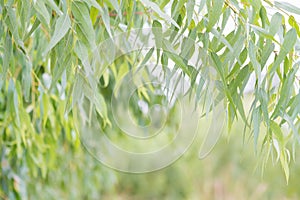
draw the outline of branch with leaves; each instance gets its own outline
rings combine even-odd
[[[266,163],[270,154],[275,153],[283,168],[287,181],[289,176],[289,162],[296,157],[293,153],[300,142],[300,107],[299,80],[296,75],[299,71],[299,45],[300,29],[296,19],[300,14],[300,9],[287,3],[253,0],[201,0],[199,4],[192,0],[169,1],[131,0],[36,0],[0,0],[0,128],[0,162],[8,162],[7,168],[2,168],[0,194],[18,196],[23,191],[17,189],[10,175],[36,177],[41,176],[46,179],[48,173],[55,168],[58,146],[61,145],[76,152],[80,147],[80,137],[76,131],[72,114],[73,107],[83,97],[77,94],[84,91],[85,87],[95,89],[102,101],[93,103],[98,110],[104,127],[109,125],[111,114],[107,106],[110,102],[106,95],[113,93],[112,88],[135,62],[142,63],[154,58],[163,66],[168,66],[174,63],[174,70],[178,70],[189,79],[191,86],[190,93],[197,97],[195,104],[199,105],[204,104],[204,113],[211,111],[213,104],[222,103],[226,107],[228,132],[236,119],[241,118],[245,125],[245,134],[249,133],[253,139],[256,149],[260,149],[264,156]],[[126,55],[110,64],[105,70],[98,71],[86,62],[100,43],[121,33],[146,27],[161,27],[162,31],[155,35],[155,41],[161,40],[167,42],[180,53],[175,56],[164,50],[142,56],[138,54]],[[208,89],[199,77],[205,77],[204,82],[210,82],[206,72],[210,66],[215,70],[216,91],[219,95],[217,101],[205,95]],[[252,100],[250,108],[246,110],[245,99],[245,88],[252,84]],[[201,67],[191,65],[192,54],[201,54],[206,56],[201,57]],[[150,90],[139,91],[140,98],[145,98],[151,104],[152,94]],[[179,44],[176,39],[182,36],[192,38],[193,44],[183,42]],[[100,79],[104,81],[102,90],[92,84]],[[266,4],[272,7],[277,12],[270,17]],[[18,170],[25,167],[30,170],[25,173]],[[189,47],[200,46],[202,51],[196,52],[196,48]],[[169,31],[177,32],[173,36],[167,35]],[[136,111],[136,117],[140,118],[141,112]],[[137,110],[136,105],[132,105],[131,110]],[[187,54],[185,46],[191,48]]]

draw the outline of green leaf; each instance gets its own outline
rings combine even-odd
[[[154,37],[155,41],[155,44],[157,49],[162,48],[163,36],[162,38],[163,33],[162,30],[162,26],[160,22],[156,20],[154,20],[152,24],[153,30],[152,29],[155,39]]]
[[[29,32],[25,35],[24,40],[25,41],[29,38],[34,31],[39,27],[40,23],[41,22],[37,19],[36,19],[31,28]]]
[[[25,55],[23,56],[24,62],[24,67],[22,73],[22,85],[24,93],[24,97],[26,102],[29,102],[31,83],[32,82],[31,77],[32,64]]]
[[[258,80],[259,85],[261,82],[261,66],[257,59],[256,54],[256,47],[251,40],[249,43],[249,53],[250,61],[251,61],[255,71],[256,77]]]
[[[190,75],[188,68],[188,65],[186,64],[182,58],[175,54],[170,52],[164,52],[172,61],[173,59],[173,61],[185,74]]]
[[[159,6],[155,3],[151,1],[147,0],[140,0],[144,5],[151,8],[155,12],[162,18],[168,22],[169,23],[173,24],[175,27],[180,28],[178,24],[168,15],[162,11],[160,10]]]
[[[242,86],[244,81],[247,80],[246,77],[249,76],[250,70],[250,69],[249,65],[247,65],[241,69],[240,70],[234,81],[230,83],[230,87],[234,89],[236,92],[237,87],[239,87],[241,91],[242,90]]]
[[[298,7],[287,2],[281,2],[275,1],[275,6],[279,8],[283,9],[289,12],[300,15],[300,8],[298,8]]]
[[[261,120],[261,116],[260,107],[256,107],[258,108],[253,109],[252,117],[253,125],[253,129],[254,141],[255,151],[257,148],[258,139],[259,135],[260,129]]]
[[[81,84],[82,90],[84,94],[90,101],[95,106],[97,113],[102,117],[104,121],[104,125],[110,125],[110,122],[108,118],[107,107],[105,100],[102,94],[89,87],[86,83],[85,81],[82,86]]]
[[[57,82],[61,77],[61,76],[65,69],[66,71],[70,65],[71,66],[72,59],[70,58],[72,58],[70,54],[69,54],[67,55],[66,55],[64,59],[60,62],[57,64],[56,65],[53,71],[52,76],[53,77],[52,80],[51,85],[49,90],[51,91],[51,89],[55,86]]]
[[[182,42],[181,50],[180,55],[185,60],[189,60],[193,53],[194,53],[195,49],[195,43],[196,33],[196,29],[192,29],[194,30],[191,30],[189,35],[188,37],[183,39]]]
[[[106,6],[104,6],[103,10],[100,11],[104,24],[106,28],[106,30],[108,33],[111,38],[112,36],[110,24],[110,21],[109,12]]]
[[[300,29],[298,24],[294,17],[295,16],[290,15],[289,18],[288,22],[289,22],[290,25],[294,28],[295,28],[296,32],[297,30],[298,37],[300,37]]]
[[[201,76],[200,75],[200,80],[198,86],[196,83],[196,95],[195,108],[196,108],[198,103],[200,100],[202,91],[205,83],[205,79]]]
[[[277,12],[278,13],[275,13],[272,17],[270,24],[269,30],[269,34],[273,36],[276,34],[279,29],[279,28],[282,24],[282,16],[281,14]]]
[[[292,69],[289,73],[286,79],[285,78],[280,92],[280,97],[277,103],[273,113],[271,117],[272,118],[276,118],[282,109],[285,110],[287,105],[288,101],[289,100],[292,93],[293,88],[290,86],[292,85],[295,78],[296,70]]]
[[[256,11],[259,11],[262,5],[262,1],[260,0],[250,0],[250,4],[254,7]]]
[[[216,69],[221,78],[224,85],[226,85],[225,76],[224,70],[221,62],[218,55],[217,54],[212,52],[211,55],[213,62],[215,63]]]
[[[104,24],[107,31],[110,37],[112,37],[111,29],[110,24],[110,20],[108,10],[106,6],[101,7],[97,2],[96,0],[84,0],[85,2],[99,10]]]
[[[10,36],[7,32],[6,36],[4,46],[5,44],[4,49],[3,65],[3,69],[2,73],[4,74],[4,77],[6,77],[6,74],[9,68],[10,59],[11,59],[13,51],[12,45],[12,41]]]
[[[100,83],[101,87],[106,88],[107,87],[109,83],[110,77],[109,71],[108,70],[104,72],[102,76],[103,83],[102,81],[101,85]]]
[[[264,121],[265,121],[268,128],[269,128],[270,124],[270,120],[269,116],[268,107],[269,98],[267,92],[262,88],[257,88],[259,89],[255,92],[259,92],[257,94],[259,100],[261,104],[261,108],[263,117],[264,117]]]
[[[65,113],[67,114],[71,111],[75,104],[76,105],[78,103],[81,98],[83,94],[83,89],[84,79],[83,79],[81,74],[80,73],[76,73],[75,76],[71,91],[68,96],[67,101],[67,103],[65,109]]]
[[[256,33],[261,36],[266,38],[269,39],[276,41],[272,35],[265,29],[255,25],[249,24],[249,25],[254,31]]]
[[[47,46],[44,52],[44,55],[48,53],[62,38],[66,35],[71,26],[71,22],[69,17],[68,14],[64,14],[58,18],[56,23],[54,32],[52,37],[51,38],[50,42]]]
[[[54,1],[55,0],[45,0],[46,4],[50,7],[59,15],[63,15],[63,13],[58,7]]]
[[[84,67],[85,72],[87,75],[87,76],[91,74],[92,73],[92,69],[89,62],[89,55],[88,50],[84,43],[80,41],[77,41],[75,47],[74,52],[75,50],[76,55],[77,55],[81,62]]]
[[[270,72],[271,74],[275,72],[280,65],[284,60],[285,56],[293,49],[295,44],[297,40],[297,34],[295,30],[296,29],[290,29],[292,30],[288,31],[284,38],[283,44],[282,44],[280,52],[275,61],[273,65],[270,70]]]
[[[146,64],[151,57],[154,51],[154,47],[152,47],[147,53],[140,66],[142,66]]]
[[[121,11],[120,7],[118,3],[118,0],[104,0],[107,4],[112,6],[118,14],[119,18],[122,19],[122,9]]]
[[[289,171],[288,160],[286,154],[285,149],[282,149],[280,155],[280,159],[281,165],[284,171],[287,184],[288,184],[289,180]]]
[[[288,115],[291,116],[293,117],[291,118],[295,118],[298,114],[299,112],[300,114],[300,93],[297,94],[297,95],[292,98],[291,99],[288,105],[289,106],[289,110]]]
[[[261,7],[260,12],[260,16],[262,23],[262,28],[263,28],[267,27],[265,26],[270,23],[268,18],[266,8],[265,7]]]
[[[208,11],[208,19],[207,30],[208,32],[211,31],[212,28],[217,22],[219,20],[222,13],[222,11],[224,0],[211,0],[212,5],[209,6]]]
[[[229,42],[220,32],[213,28],[211,28],[211,33],[220,40],[223,44],[227,46],[228,49],[232,52],[234,52],[234,50],[230,43]]]
[[[281,147],[282,148],[284,144],[284,136],[282,131],[280,127],[277,123],[272,120],[270,122],[270,127],[273,133],[274,133],[278,140]]]
[[[34,8],[36,12],[37,16],[37,17],[40,21],[41,23],[47,27],[49,26],[50,22],[50,15],[47,8],[46,7],[44,1],[40,0],[36,0],[38,1],[34,1]]]
[[[247,123],[248,125],[247,120],[243,104],[241,96],[242,98],[242,95],[240,94],[236,94],[234,97],[234,102],[236,103],[236,107],[238,111],[239,112],[241,117],[243,121],[247,126]]]
[[[269,40],[263,48],[262,50],[261,63],[260,61],[262,69],[264,68],[271,54],[274,50],[275,49],[275,45]]]
[[[186,5],[187,15],[188,26],[190,24],[193,16],[195,4],[195,0],[188,0]]]
[[[18,103],[18,96],[15,84],[13,80],[11,79],[9,80],[8,89],[8,101],[9,105],[7,107],[9,110],[8,114],[9,113],[11,113],[12,117],[16,119],[15,122],[18,127],[20,124],[19,112]],[[13,115],[14,113],[14,117]]]
[[[87,5],[84,2],[75,0],[75,1],[72,2],[72,12],[77,23],[77,34],[80,40],[81,39],[85,44],[85,45],[94,49],[95,45],[95,34]]]
[[[20,36],[18,30],[18,24],[16,14],[14,9],[10,7],[7,7],[7,11],[8,17],[6,19],[6,23],[8,27],[14,38],[14,39],[18,45],[24,49],[24,45],[23,41],[20,38]]]

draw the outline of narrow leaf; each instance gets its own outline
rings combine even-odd
[[[95,34],[87,5],[84,2],[75,0],[77,1],[75,1],[72,2],[72,12],[77,23],[77,34],[80,39],[88,46],[94,48],[95,46]]]
[[[296,29],[290,29],[292,30],[288,31],[284,38],[283,44],[282,45],[281,50],[274,63],[270,70],[271,75],[273,73],[274,73],[279,66],[284,60],[285,56],[293,49],[295,44],[297,40],[297,34],[295,30]]]
[[[289,12],[300,15],[300,8],[287,2],[281,2],[275,1],[275,6],[279,8],[281,8]]]
[[[71,22],[69,17],[68,14],[63,14],[65,15],[60,16],[57,20],[55,27],[54,33],[52,37],[51,38],[50,42],[46,48],[45,52],[44,50],[44,55],[48,53],[60,40],[64,37],[70,28],[71,26]]]
[[[180,28],[178,24],[168,15],[161,10],[157,4],[151,1],[147,0],[140,0],[144,5],[151,8],[155,12],[162,18],[168,22],[169,23],[173,24],[175,27]]]
[[[217,22],[219,20],[222,13],[222,11],[224,0],[211,0],[212,5],[209,8],[208,14],[208,18],[207,31],[210,31],[212,28]]]
[[[186,5],[187,15],[188,25],[190,24],[193,16],[195,4],[195,0],[188,0]]]

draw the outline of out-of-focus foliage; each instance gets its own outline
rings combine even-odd
[[[243,123],[237,123],[233,125],[230,140],[224,135],[209,156],[202,160],[197,159],[198,150],[201,143],[202,136],[197,139],[188,152],[171,166],[156,172],[144,174],[130,174],[115,171],[101,165],[85,151],[80,151],[76,152],[76,156],[67,148],[58,152],[59,154],[59,165],[56,170],[50,172],[47,179],[35,178],[27,182],[28,193],[30,199],[200,199],[262,199],[298,199],[300,195],[298,187],[299,181],[298,176],[291,176],[288,185],[284,180],[285,178],[280,165],[275,165],[275,161],[269,160],[266,164],[266,170],[262,173],[260,169],[260,156],[255,155],[252,139],[243,143]],[[290,166],[291,174],[297,174],[300,170],[299,162],[292,162]],[[202,119],[200,123],[201,130],[206,130],[207,119]]]
[[[149,58],[134,54],[126,55],[112,63],[108,68],[95,68],[86,62],[99,43],[118,34],[137,28],[150,27],[162,27],[161,33],[155,32],[157,45],[161,43],[178,51],[178,55],[162,50],[152,55],[164,66],[175,62],[173,70],[177,70],[190,81],[191,87],[189,92],[197,97],[195,104],[204,104],[204,112],[209,112],[216,103],[223,103],[227,109],[228,131],[239,115],[253,139],[255,148],[258,152],[262,152],[263,163],[267,163],[270,157],[274,156],[280,162],[288,181],[290,160],[294,159],[299,140],[300,122],[299,117],[300,107],[299,78],[297,74],[299,67],[299,25],[294,16],[300,14],[299,8],[284,3],[256,0],[203,0],[195,2],[194,0],[163,0],[157,1],[137,0],[0,0],[0,140],[1,184],[0,197],[6,199],[26,198],[35,182],[27,183],[36,179],[49,182],[56,181],[52,174],[58,166],[68,158],[72,160],[65,165],[65,171],[77,171],[76,175],[87,179],[98,176],[103,179],[103,189],[114,183],[114,178],[106,175],[100,166],[95,166],[95,175],[80,169],[88,168],[86,158],[81,152],[79,136],[75,129],[72,111],[74,106],[85,96],[94,104],[102,121],[103,128],[111,126],[111,112],[105,106],[111,102],[107,97],[111,95],[113,85],[118,83],[124,74],[132,68],[135,62],[140,63]],[[212,99],[210,95],[203,95],[210,89],[204,84],[211,80],[207,75],[211,67],[215,72],[217,99]],[[253,84],[254,98],[249,109],[245,109],[243,95],[251,77],[255,80]],[[192,55],[197,53],[192,45],[199,45],[203,54],[200,66],[194,66],[189,61]],[[59,171],[57,175],[67,179],[54,186],[67,189],[73,178],[72,174]],[[150,89],[142,89],[137,96],[154,105]],[[190,44],[187,39],[177,44],[177,37],[183,35],[193,39],[195,44]],[[135,104],[129,104],[137,118],[141,118],[141,114]],[[83,184],[76,181],[72,183],[87,187],[84,195],[97,195],[89,192],[88,182]],[[273,7],[277,12],[270,16],[266,9],[267,5]],[[90,90],[98,98],[90,98]],[[175,35],[167,35],[171,29]],[[63,195],[78,195],[74,192]],[[77,161],[82,164],[71,164]]]

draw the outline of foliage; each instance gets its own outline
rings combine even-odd
[[[26,187],[20,187],[21,181],[27,177],[49,177],[49,171],[54,170],[58,162],[58,150],[67,149],[75,154],[80,150],[80,139],[72,116],[73,109],[84,96],[90,100],[99,114],[104,129],[114,125],[111,119],[110,99],[106,97],[113,93],[113,88],[128,71],[137,63],[142,64],[151,58],[157,59],[163,67],[174,63],[173,70],[178,71],[191,83],[189,93],[196,96],[196,105],[204,104],[203,112],[209,112],[216,104],[221,103],[226,107],[229,132],[234,121],[239,117],[245,122],[245,129],[250,129],[256,149],[260,144],[266,163],[275,149],[288,181],[289,173],[289,164],[299,140],[300,124],[299,116],[300,108],[299,82],[297,74],[299,67],[299,41],[300,31],[295,16],[300,14],[300,8],[284,3],[256,0],[203,0],[195,2],[194,0],[162,0],[158,1],[142,0],[26,0],[0,0],[0,90],[0,107],[1,185],[0,196],[15,199],[26,195]],[[107,67],[93,68],[89,58],[100,43],[121,33],[146,26],[153,27],[162,27],[161,32],[154,32],[157,47],[161,42],[168,47],[174,48],[174,52],[163,48],[142,56],[137,53],[127,54],[117,59]],[[254,98],[249,109],[245,109],[243,97],[251,76],[255,79],[253,89]],[[154,98],[150,88],[145,88],[138,91],[137,97],[145,100],[151,105]],[[213,100],[210,95],[205,95],[211,89],[206,85],[213,80],[215,84],[214,92],[219,95]],[[193,54],[201,53],[201,66],[190,63]],[[142,116],[135,104],[128,104],[138,119]],[[268,16],[267,5],[272,7],[277,11],[273,16]],[[194,41],[192,45],[189,40],[183,40],[178,43],[177,37],[183,35]],[[210,77],[210,69],[215,71],[214,77]],[[91,98],[90,91],[98,98]],[[198,53],[195,45],[202,48]],[[170,14],[166,9],[171,7]],[[267,127],[264,132],[261,126]],[[105,60],[105,55],[99,58]]]

